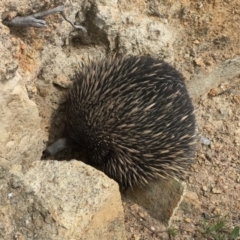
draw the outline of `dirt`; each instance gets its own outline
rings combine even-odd
[[[174,10],[168,17],[168,21],[175,26],[183,27],[184,31],[184,37],[179,38],[182,40],[177,41],[175,45],[175,55],[176,53],[175,63],[177,67],[185,76],[187,81],[190,81],[194,73],[203,72],[209,72],[216,64],[225,60],[233,58],[240,55],[240,47],[239,38],[240,34],[239,30],[240,18],[240,2],[236,0],[232,1],[213,0],[201,1],[187,1],[183,0],[178,2],[181,6],[178,11]],[[171,7],[174,1],[167,1]]]
[[[224,229],[215,234],[230,236],[229,232],[235,227],[240,225],[240,77],[230,84],[226,83],[217,88],[211,90],[205,95],[194,101],[198,126],[198,130],[204,138],[211,141],[210,145],[199,144],[194,164],[190,168],[191,174],[187,180],[187,189],[192,192],[197,194],[197,199],[200,203],[200,208],[197,206],[189,208],[183,201],[172,222],[171,226],[175,231],[177,235],[172,239],[214,239],[211,234],[203,233],[204,223],[204,218],[210,224],[216,224],[219,220],[224,220]],[[169,239],[167,231],[160,232],[155,229],[161,229],[161,225],[153,220],[147,213],[142,213],[144,210],[128,203],[123,206],[125,206],[127,233],[128,239]]]
[[[235,226],[240,226],[240,76],[230,83],[225,83],[218,87],[211,89],[205,95],[193,100],[196,111],[196,117],[199,134],[211,142],[209,146],[199,143],[194,163],[190,169],[191,175],[186,181],[188,191],[193,197],[193,204],[184,200],[171,223],[171,227],[168,231],[158,222],[149,216],[146,211],[134,203],[124,202],[126,234],[128,240],[160,239],[230,239],[230,233]],[[177,2],[172,0],[155,1],[149,1],[149,9],[156,11],[151,12],[152,16],[168,22],[172,25],[184,29],[174,45],[175,59],[174,66],[183,73],[186,81],[191,81],[194,75],[200,72],[209,73],[217,64],[240,55],[240,0],[210,0],[196,1],[181,0]],[[38,84],[38,94],[35,98],[42,118],[42,126],[49,144],[60,137],[56,134],[63,131],[61,124],[63,117],[62,110],[64,103],[56,101],[51,107],[57,111],[53,117],[56,124],[50,129],[50,114],[45,109],[51,95],[43,83],[44,76]],[[55,86],[61,93],[66,91]],[[23,47],[20,51],[27,51]],[[60,159],[67,159],[65,155]]]
[[[195,160],[190,169],[191,175],[186,181],[188,191],[195,197],[193,205],[183,201],[174,218],[169,229],[165,229],[142,209],[132,203],[124,203],[127,239],[178,239],[231,239],[231,233],[234,228],[237,233],[237,228],[240,224],[240,76],[229,83],[224,83],[198,98],[193,100],[196,111],[196,117],[199,133],[206,141],[210,140],[210,146],[199,143]],[[186,38],[176,43],[176,58],[175,64],[189,82],[194,72],[209,72],[218,63],[240,55],[240,32],[239,28],[240,20],[240,1],[183,1],[177,1],[181,6],[179,12],[172,8],[173,1],[164,1],[165,5],[161,9],[168,21],[179,25],[185,29]],[[240,239],[240,237],[232,239]]]

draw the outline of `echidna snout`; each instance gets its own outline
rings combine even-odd
[[[147,56],[138,57],[134,56],[118,57],[109,58],[96,63],[92,62],[75,74],[73,85],[69,91],[66,114],[66,128],[69,136],[73,141],[86,149],[89,160],[101,166],[103,171],[110,177],[114,179],[121,185],[125,187],[132,186],[136,184],[147,184],[151,180],[169,175],[178,177],[182,177],[185,173],[194,156],[195,144],[195,124],[194,109],[181,74],[171,66],[163,61]]]

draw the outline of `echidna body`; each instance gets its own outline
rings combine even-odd
[[[120,185],[125,187],[145,184],[150,180],[168,175],[182,177],[194,156],[195,144],[195,124],[194,109],[183,81],[182,75],[171,66],[163,61],[145,56],[139,57],[129,56],[118,58],[114,57],[91,64],[75,75],[73,86],[70,90],[67,102],[67,131],[70,138],[75,142],[87,150],[89,160],[100,165],[106,174],[117,181]]]

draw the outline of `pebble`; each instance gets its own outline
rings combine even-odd
[[[213,214],[218,215],[222,214],[221,213],[221,212],[220,208],[217,208],[217,207],[213,210]]]
[[[63,88],[69,88],[69,87],[71,84],[70,78],[69,80],[65,75],[58,75],[53,79],[53,83]]]
[[[207,138],[203,136],[201,136],[200,139],[200,143],[204,145],[210,145],[211,143],[211,141]]]
[[[201,66],[205,65],[204,64],[202,58],[196,58],[194,61],[196,65]]]
[[[142,218],[143,218],[144,220],[145,216],[142,212],[138,212],[138,215]]]
[[[11,193],[9,193],[8,196],[10,198],[14,195]]]
[[[190,223],[191,221],[191,219],[189,218],[185,218],[185,220],[183,220],[187,223]]]
[[[140,236],[136,234],[133,234],[132,239],[135,240],[139,240],[140,238]]]
[[[193,183],[193,181],[192,177],[189,177],[188,179],[189,183]]]
[[[240,176],[238,176],[236,180],[237,183],[240,183]]]
[[[212,193],[217,194],[219,194],[223,192],[221,190],[216,188],[212,188]]]
[[[34,95],[37,93],[37,89],[36,86],[34,86],[26,85],[27,90],[29,94]]]
[[[151,226],[151,230],[154,231],[155,231],[155,227]]]

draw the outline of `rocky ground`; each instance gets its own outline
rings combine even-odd
[[[186,181],[187,189],[192,193],[192,204],[182,203],[174,218],[168,231],[164,231],[143,209],[133,204],[125,204],[125,218],[127,229],[127,239],[134,239],[240,239],[236,234],[240,225],[240,76],[233,81],[222,84],[218,87],[210,90],[198,98],[194,100],[198,130],[205,140],[210,140],[210,145],[199,144],[194,163],[190,169],[191,175]],[[168,20],[179,24],[179,16],[181,24],[188,33],[185,40],[176,44],[178,56],[175,63],[185,76],[187,81],[191,81],[192,73],[201,71],[206,72],[210,71],[217,62],[239,55],[239,38],[240,34],[239,29],[240,18],[239,11],[240,7],[238,1],[213,1],[194,1],[185,7],[186,1],[181,1],[182,9],[178,16],[165,16]]]
[[[128,239],[136,240],[145,239],[230,239],[231,232],[235,227],[240,226],[240,76],[235,80],[210,90],[198,98],[193,99],[195,107],[199,134],[211,142],[210,146],[199,143],[194,164],[190,169],[191,175],[186,182],[188,195],[192,196],[192,204],[183,201],[172,222],[168,231],[139,206],[124,200],[126,232]],[[188,84],[192,79],[198,73],[207,74],[219,63],[227,59],[231,59],[240,55],[239,33],[240,15],[240,6],[238,1],[217,1],[213,0],[203,1],[191,1],[182,0],[177,3],[173,1],[164,1],[164,5],[157,1],[149,1],[148,6],[150,15],[159,17],[164,22],[183,28],[185,37],[179,37],[179,41],[175,41],[174,48],[175,59],[173,63],[183,74]],[[40,93],[36,100],[40,109],[40,114],[45,114],[41,109],[41,94],[44,96],[46,90],[39,85]],[[49,136],[56,140],[56,134]],[[53,133],[60,132],[53,129]],[[66,155],[59,158],[66,159]],[[61,125],[56,124],[56,129]]]
[[[57,14],[47,17],[48,27],[44,29],[9,30],[2,28],[0,46],[3,50],[0,65],[1,78],[12,79],[17,69],[21,78],[21,85],[25,95],[20,97],[19,105],[9,105],[17,96],[7,102],[6,109],[11,108],[9,116],[3,110],[1,117],[7,128],[6,134],[13,133],[17,136],[14,143],[13,139],[4,141],[3,147],[7,165],[13,160],[27,169],[41,152],[42,143],[47,146],[63,135],[64,100],[70,82],[69,78],[79,62],[87,62],[88,58],[95,58],[116,52],[130,54],[150,54],[164,59],[174,65],[184,75],[187,85],[196,90],[201,84],[201,91],[191,93],[196,111],[198,131],[202,141],[198,146],[195,161],[189,170],[191,174],[186,180],[186,194],[168,229],[151,217],[146,211],[136,204],[124,199],[126,235],[128,240],[163,239],[240,239],[237,233],[240,222],[240,75],[232,79],[233,74],[228,68],[228,60],[235,61],[240,55],[240,0],[163,0],[95,1],[99,12],[95,14],[89,1],[64,1],[69,19],[76,19],[76,24],[83,23],[90,33],[86,39],[69,25]],[[47,1],[39,2],[40,6],[33,1],[27,6],[26,1],[19,7],[19,3],[13,0],[0,5],[5,7],[4,15],[9,11],[23,15],[63,4],[62,1]],[[82,159],[84,158],[66,153],[54,159]],[[209,82],[203,78],[213,72],[214,82]],[[37,104],[34,114],[29,99]],[[19,121],[12,121],[10,128],[8,122],[12,115]],[[40,139],[39,124],[43,135]],[[29,143],[40,142],[33,147]],[[221,63],[226,63],[225,68],[221,68]],[[24,150],[25,146],[29,147],[29,151]],[[4,100],[10,94],[5,93]],[[24,155],[20,163],[19,156]],[[21,141],[26,136],[33,136]],[[235,67],[237,73],[240,69]],[[20,125],[22,129],[17,129]]]
[[[207,139],[211,141],[210,145],[199,144],[194,164],[190,167],[191,174],[186,182],[188,190],[197,194],[193,200],[192,206],[183,201],[173,220],[169,232],[159,231],[159,225],[146,213],[139,207],[133,204],[125,204],[126,222],[128,239],[226,239],[230,239],[230,233],[235,227],[240,226],[240,79],[238,78],[230,84],[226,83],[217,88],[209,90],[209,93],[194,101],[199,132]]]

